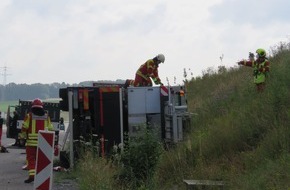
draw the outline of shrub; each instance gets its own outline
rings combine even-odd
[[[145,131],[140,133],[138,136],[127,138],[123,152],[121,153],[120,162],[122,165],[118,178],[120,183],[124,185],[128,184],[132,190],[133,189],[149,186],[152,182],[154,174],[156,170],[157,163],[158,163],[162,148],[160,142],[154,134],[154,130],[146,129]]]

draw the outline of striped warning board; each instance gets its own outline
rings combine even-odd
[[[169,92],[167,87],[163,86],[161,86],[160,89],[161,96],[168,96],[168,92]]]
[[[34,190],[51,190],[52,188],[52,181],[53,167],[54,147],[54,140],[55,136],[54,132],[50,131],[44,131],[42,130],[38,132],[38,144],[37,151],[36,168],[36,172],[34,184]]]

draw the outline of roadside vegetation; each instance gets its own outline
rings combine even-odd
[[[221,68],[216,72],[210,71],[201,78],[192,79],[188,84],[188,92],[189,110],[197,115],[192,118],[192,127],[186,141],[179,145],[177,149],[166,152],[159,168],[160,184],[168,184],[168,187],[173,184],[179,184],[184,179],[200,179],[223,180],[228,184],[229,189],[288,189],[290,185],[290,92],[290,57],[289,44],[282,44],[273,50],[274,55],[270,58],[271,64],[271,72],[268,77],[267,86],[263,93],[257,93],[253,82],[252,69],[243,67],[226,70]]]
[[[104,159],[94,154],[90,151],[86,151],[76,166],[75,171],[80,188],[85,190],[102,189],[134,189],[141,190],[184,188],[183,179],[218,180],[225,181],[227,185],[226,189],[255,190],[290,189],[290,183],[290,58],[290,43],[282,43],[272,49],[271,62],[271,71],[267,79],[267,85],[264,93],[257,93],[253,83],[252,68],[236,67],[228,69],[221,67],[216,71],[210,69],[201,77],[194,78],[188,81],[186,86],[189,110],[193,114],[191,128],[187,129],[185,140],[169,150],[164,150],[161,145],[150,131],[143,133],[140,137],[128,140],[127,146],[122,153],[117,151],[108,159]]]

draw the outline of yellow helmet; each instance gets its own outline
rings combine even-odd
[[[256,50],[257,55],[261,58],[266,57],[266,51],[264,49],[260,48]]]

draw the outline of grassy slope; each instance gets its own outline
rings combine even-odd
[[[285,189],[290,188],[290,74],[290,51],[280,52],[274,57],[270,59],[272,65],[266,89],[263,93],[258,94],[252,81],[252,69],[247,67],[225,70],[215,73],[209,73],[200,78],[195,79],[189,82],[188,87],[188,98],[190,111],[198,114],[192,118],[192,128],[190,133],[187,138],[186,142],[179,144],[178,148],[164,154],[157,175],[159,186],[165,189],[175,184],[181,184],[183,179],[214,179],[227,181],[230,189]]]
[[[184,189],[183,179],[200,179],[223,180],[227,182],[228,189],[251,190],[289,189],[290,184],[290,76],[290,51],[279,53],[270,60],[272,64],[266,90],[258,95],[252,82],[252,69],[243,67],[228,70],[224,69],[217,73],[209,73],[200,78],[195,79],[189,82],[187,87],[188,95],[189,110],[194,113],[192,120],[192,127],[186,130],[188,134],[184,142],[178,144],[176,148],[168,151],[163,151],[153,182],[140,187],[138,190],[153,189],[172,189],[174,185],[179,185],[179,189]],[[115,166],[95,156],[85,156],[84,161],[78,162],[75,172],[81,189],[124,189],[131,189],[117,185],[117,177],[121,167]],[[130,177],[129,181],[135,182]],[[132,156],[136,157],[139,158],[137,154]]]

